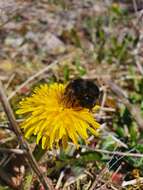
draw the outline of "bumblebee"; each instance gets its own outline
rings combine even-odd
[[[75,79],[73,80],[67,84],[67,85],[64,92],[64,98],[65,102],[68,107],[81,107],[85,108],[92,109],[95,105],[100,93],[99,90],[98,86],[92,81],[90,80],[79,79]]]

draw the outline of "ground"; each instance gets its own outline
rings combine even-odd
[[[51,179],[53,184],[56,189],[86,190],[127,189],[143,189],[143,147],[142,143],[143,119],[143,60],[142,56],[143,50],[143,21],[142,0],[127,1],[93,0],[38,0],[27,0],[25,1],[15,0],[0,1],[0,79],[4,87],[5,91],[14,113],[16,112],[20,100],[30,94],[35,86],[45,83],[60,82],[65,83],[75,78],[90,79],[98,85],[100,89],[100,97],[97,103],[100,105],[99,111],[94,115],[97,121],[101,124],[99,137],[90,136],[88,146],[81,141],[81,147],[77,150],[71,143],[65,151],[47,151],[39,162],[39,166],[42,172]],[[35,173],[31,181],[25,174],[29,166],[23,159],[23,155],[14,152],[15,148],[18,152],[20,148],[17,138],[11,130],[5,113],[1,106],[0,111],[0,142],[1,146],[0,151],[0,189],[22,189],[21,184],[26,184],[25,189],[43,189]],[[34,138],[27,141],[32,151],[35,147],[35,143]],[[15,114],[18,124],[23,120]]]

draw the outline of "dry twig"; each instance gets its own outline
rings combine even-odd
[[[122,187],[125,187],[131,185],[135,185],[139,183],[143,183],[143,177],[142,177],[138,179],[134,179],[129,181],[125,181],[122,183]]]
[[[131,150],[127,152],[115,151],[110,151],[102,149],[94,148],[89,147],[85,145],[81,145],[81,147],[89,150],[101,153],[112,155],[127,156],[127,157],[131,156],[129,157],[143,158],[143,154],[137,153],[131,153],[130,154]],[[67,143],[73,145],[74,146],[76,146],[72,143]]]
[[[133,118],[134,118],[138,125],[141,130],[143,130],[143,121],[142,117],[140,113],[140,109],[137,107],[136,107],[130,103],[127,96],[123,90],[121,88],[111,81],[107,80],[109,81],[105,81],[113,92],[114,93],[118,96],[123,103],[127,107],[131,114]]]
[[[39,76],[48,71],[51,69],[52,69],[59,64],[60,66],[63,62],[63,65],[65,61],[69,62],[73,62],[72,61],[75,56],[74,52],[73,54],[72,52],[71,54],[64,56],[63,57],[58,59],[58,60],[53,61],[52,63],[36,73],[27,79],[26,81],[16,88],[16,90],[12,93],[11,94],[8,98],[8,100],[10,100],[24,87],[33,81],[35,81],[33,80],[39,77]]]
[[[49,190],[53,190],[54,189],[51,181],[49,178],[45,178],[43,174],[42,174],[36,161],[32,154],[28,144],[23,137],[21,132],[20,128],[19,128],[15,118],[12,110],[7,98],[3,89],[3,86],[0,80],[0,100],[4,109],[5,112],[10,123],[10,127],[12,128],[16,135],[21,146],[25,151],[25,158],[27,159],[31,166],[33,170],[37,175],[39,179],[43,185],[46,190],[51,189]]]
[[[58,61],[55,61],[49,65],[35,74],[30,77],[16,89],[8,98],[8,100],[9,100],[15,96],[17,92],[18,92],[24,87],[27,85],[36,78],[40,76],[42,74],[48,71],[56,65],[57,65]]]
[[[4,148],[0,147],[0,152],[12,153],[19,154],[25,154],[25,151],[20,149],[14,149]]]
[[[137,153],[122,152],[118,151],[111,151],[100,149],[94,148],[96,149],[91,148],[87,148],[90,150],[101,153],[112,155],[127,156],[127,157],[131,156],[129,157],[143,158],[143,154]]]

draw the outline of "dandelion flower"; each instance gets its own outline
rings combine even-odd
[[[78,148],[79,144],[79,138],[82,138],[86,143],[90,132],[95,135],[97,135],[97,129],[100,125],[95,120],[90,110],[86,108],[70,105],[69,101],[66,101],[66,97],[64,97],[66,85],[62,84],[55,83],[49,85],[45,84],[35,88],[33,94],[29,97],[24,98],[19,104],[19,108],[16,113],[22,115],[22,113],[25,117],[24,121],[21,123],[20,127],[23,129],[25,137],[28,138],[32,135],[36,135],[36,143],[39,144],[41,143],[43,149],[49,149],[58,148],[61,146],[65,149],[69,140],[73,142]]]

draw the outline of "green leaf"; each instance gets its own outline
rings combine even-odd
[[[78,57],[75,62],[77,71],[79,72],[79,76],[81,77],[86,74],[86,72],[85,68],[81,65],[80,60]]]
[[[68,65],[65,65],[63,69],[64,76],[64,80],[65,82],[69,80],[70,71]]]

